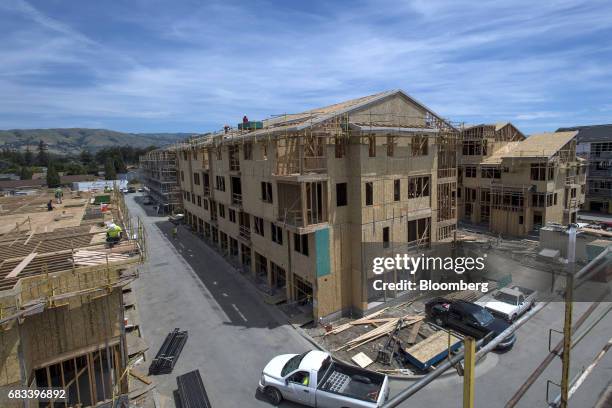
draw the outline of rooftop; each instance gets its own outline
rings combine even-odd
[[[544,157],[549,158],[556,154],[559,150],[573,139],[578,133],[577,131],[569,131],[567,132],[548,132],[531,135],[524,140],[516,144],[515,147],[508,152],[504,157]]]
[[[578,131],[578,143],[593,142],[609,142],[612,138],[612,124],[603,124],[601,125],[578,126],[574,127],[560,128],[556,132]]]
[[[101,201],[111,201],[103,208],[98,202],[100,198],[91,193],[72,193],[65,188],[63,204],[55,204],[52,211],[47,211],[46,204],[54,194],[47,190],[41,190],[35,195],[23,197],[0,197],[3,214],[0,219],[0,323],[13,319],[34,305],[45,305],[49,302],[66,302],[68,298],[107,289],[134,277],[123,272],[129,265],[142,262],[145,241],[139,223],[133,224],[122,201],[123,197],[120,193],[105,194]],[[106,223],[111,221],[122,226],[127,236],[111,248],[106,243]]]
[[[287,132],[291,132],[300,131],[319,124],[344,114],[353,112],[392,97],[399,96],[407,100],[417,106],[437,120],[439,124],[450,129],[454,129],[450,123],[435,113],[426,106],[405,92],[397,89],[378,93],[353,99],[330,105],[309,110],[299,113],[290,113],[276,116],[262,121],[264,128],[251,131],[243,131],[236,129],[232,129],[227,132],[221,131],[216,133],[197,136],[191,139],[197,141],[197,143],[204,144],[212,143],[214,137],[223,137],[224,139],[238,140],[242,138],[252,138],[265,135],[280,134]],[[380,123],[376,126],[382,126]]]

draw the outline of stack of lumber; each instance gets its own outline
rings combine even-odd
[[[355,325],[377,324],[382,322],[385,323],[393,320],[397,321],[397,318],[372,319],[384,313],[388,308],[385,308],[378,311],[368,315],[356,320],[345,323],[334,328],[324,335],[337,334],[349,329]]]
[[[389,320],[374,329],[367,332],[355,338],[350,340],[337,350],[340,350],[348,346],[347,352],[371,341],[387,335],[393,332],[401,319],[401,328],[403,328],[423,320],[424,316],[407,315],[399,318],[389,318]]]
[[[74,265],[91,266],[105,264],[107,263],[120,262],[130,259],[130,255],[118,253],[110,253],[105,251],[83,250],[79,250],[74,253],[73,258]]]
[[[464,291],[453,292],[445,296],[446,299],[453,300],[461,300],[469,302],[474,302],[484,295],[484,293],[480,291],[476,290],[468,290]],[[489,291],[495,290],[497,286],[497,282],[489,282]]]

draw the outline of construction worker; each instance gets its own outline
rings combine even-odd
[[[55,191],[55,196],[57,205],[62,203],[63,191],[62,189],[58,187]]]
[[[178,231],[176,226],[174,226],[171,231],[173,239],[176,239],[177,237],[177,235]]]
[[[111,224],[110,224],[107,230],[106,237],[107,242],[114,243],[118,242],[121,239],[122,229],[121,227],[113,223]]]
[[[48,211],[52,211],[53,209],[52,200],[49,200],[47,204],[47,207]]]
[[[242,130],[247,130],[249,120],[247,116],[245,114],[243,117],[242,123],[243,122]]]

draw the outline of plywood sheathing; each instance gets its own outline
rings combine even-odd
[[[52,231],[56,229],[79,225],[85,211],[85,200],[82,199],[64,198],[63,204],[55,204],[52,193],[27,198],[24,204],[20,207],[7,210],[13,206],[14,197],[0,197],[0,203],[4,211],[0,212],[0,234],[5,234],[14,230],[16,225],[26,222],[21,228],[38,232]],[[46,205],[49,200],[53,200],[54,211],[47,211]]]
[[[24,320],[22,327],[22,344],[26,370],[31,370],[55,360],[60,356],[65,357],[82,354],[83,349],[90,347],[96,347],[102,344],[111,343],[114,338],[117,342],[121,333],[120,327],[122,314],[120,298],[122,290],[116,289],[107,296],[100,297],[76,308],[62,307],[47,310],[43,313],[33,315]]]

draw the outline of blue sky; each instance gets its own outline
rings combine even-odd
[[[0,128],[90,127],[139,132],[199,132],[220,129],[224,123],[237,124],[245,112],[252,119],[261,119],[277,114],[294,112],[400,87],[451,121],[470,123],[512,121],[527,134],[577,124],[612,123],[612,1],[396,1],[206,1],[115,0],[103,1],[46,0],[42,1],[1,0],[0,13]]]

